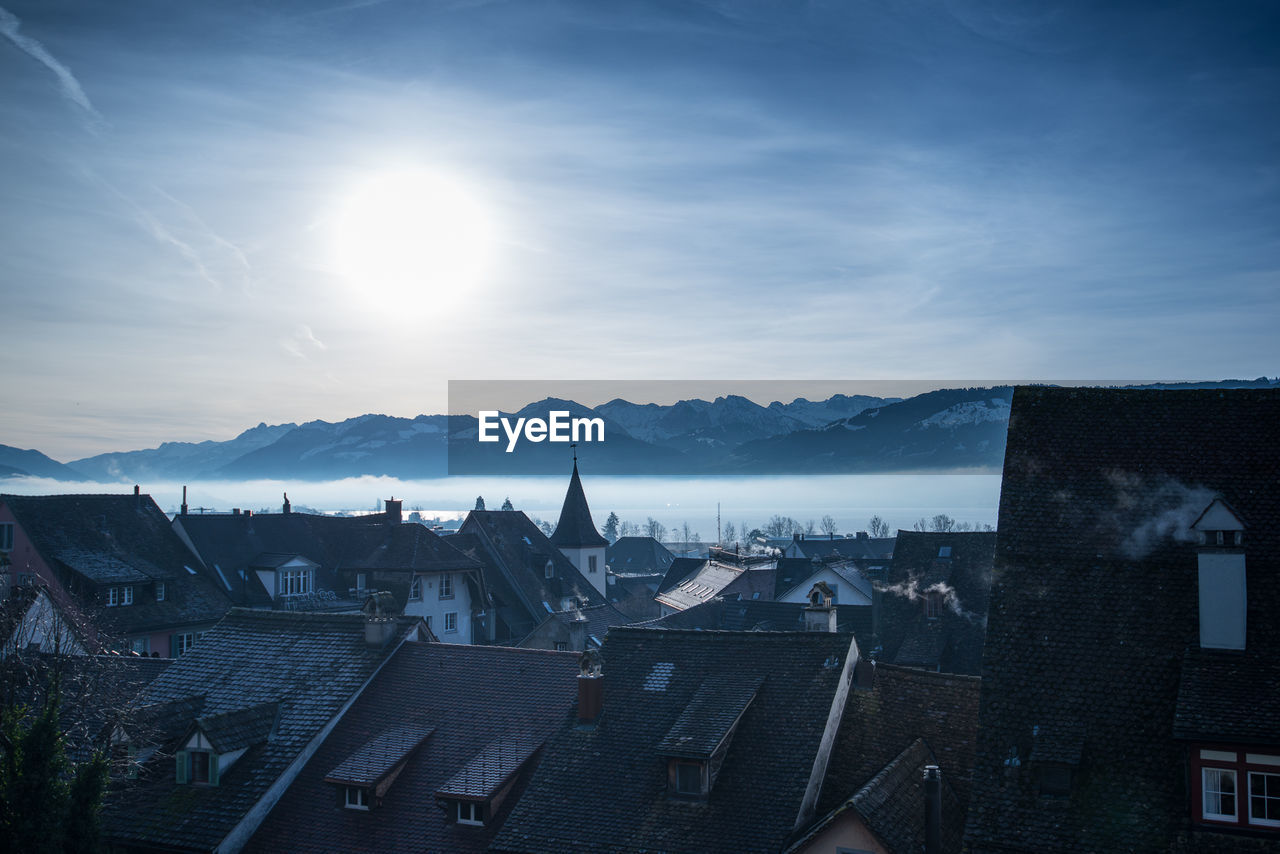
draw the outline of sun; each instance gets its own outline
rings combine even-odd
[[[478,192],[461,180],[440,172],[415,168],[381,172],[361,179],[343,196],[333,221],[332,248],[336,269],[357,291],[361,299],[380,306],[406,307],[427,302],[451,300],[480,283],[491,268],[494,252],[494,220]]]

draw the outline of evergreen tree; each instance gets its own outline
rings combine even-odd
[[[484,500],[482,496],[478,496],[475,505],[474,510],[480,511],[484,511],[486,509]]]
[[[53,854],[57,852],[92,852],[100,850],[99,814],[108,776],[107,760],[100,753],[71,770],[67,761],[59,720],[59,688],[56,680],[38,714],[31,720],[25,708],[9,706],[0,711],[0,749],[4,753],[0,768],[0,838],[4,839],[9,850]]]
[[[619,526],[620,522],[619,518],[615,512],[610,512],[602,529],[603,536],[612,544],[618,540],[619,536]]]
[[[504,501],[501,507],[501,510],[506,511],[510,511],[515,509],[509,497],[507,497]]]

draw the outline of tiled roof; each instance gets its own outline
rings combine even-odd
[[[698,757],[707,758],[719,747],[755,696],[763,680],[760,676],[736,674],[717,674],[709,677],[698,687],[688,704],[658,745],[657,752],[664,756]]]
[[[811,560],[818,560],[831,557],[865,559],[887,559],[895,554],[895,538],[844,537],[840,538],[812,536],[790,541],[783,548],[794,544],[803,555]]]
[[[1201,649],[1196,646],[1187,648],[1181,667],[1174,722],[1174,736],[1178,738],[1240,743],[1274,744],[1280,741],[1280,660],[1272,650],[1261,646],[1243,651]]]
[[[73,572],[95,585],[119,584],[140,586],[163,580],[165,587],[165,600],[156,602],[153,590],[144,588],[136,590],[132,604],[106,608],[98,598],[92,602],[96,624],[109,633],[130,635],[215,622],[232,606],[230,601],[201,562],[172,530],[169,520],[148,494],[85,494],[37,496],[0,495],[46,562],[61,573]]]
[[[216,847],[262,797],[302,750],[358,691],[396,647],[397,642],[420,623],[405,617],[397,621],[396,639],[381,647],[366,644],[364,616],[252,611],[235,609],[142,692],[142,702],[155,703],[182,701],[203,694],[202,720],[234,712],[245,716],[228,718],[228,732],[264,719],[262,704],[279,703],[278,719],[268,741],[253,745],[222,775],[218,786],[178,785],[175,780],[171,746],[147,766],[138,781],[114,783],[103,812],[104,834],[116,844],[206,851]]]
[[[565,611],[556,611],[547,617],[567,626],[571,625],[580,617],[586,621],[586,634],[589,645],[594,638],[597,646],[603,641],[610,628],[629,624],[633,622],[610,603],[601,604]]]
[[[595,527],[580,479],[575,460],[570,482],[562,507],[558,523],[550,539],[555,546],[564,548],[607,547],[608,542]]]
[[[818,810],[825,814],[865,786],[918,737],[924,740],[948,784],[955,790],[961,814],[970,799],[974,763],[980,679],[973,676],[932,672],[878,663],[871,690],[851,690]]]
[[[195,723],[217,753],[228,753],[266,741],[278,717],[280,703],[276,702],[267,702],[244,708],[198,718]]]
[[[917,739],[850,798],[850,805],[891,854],[912,854],[924,850],[925,836],[923,771],[926,765],[935,764],[933,755],[923,739]],[[942,850],[946,852],[960,852],[964,826],[964,812],[944,772],[942,778]]]
[[[710,601],[748,570],[738,567],[707,560],[701,562],[701,566],[668,589],[659,593],[655,598],[659,603],[677,610],[683,610]]]
[[[325,782],[370,786],[378,783],[398,765],[405,761],[434,731],[434,727],[422,723],[398,725],[380,733],[353,752],[324,776]]]
[[[658,631],[625,627],[612,630],[604,646],[603,710],[594,728],[567,730],[549,742],[531,784],[496,838],[492,850],[542,852],[560,850],[704,852],[779,850],[796,822],[851,644],[851,636],[833,634]],[[717,781],[705,801],[692,802],[667,795],[667,771],[656,750],[707,680],[722,677],[762,680],[729,745]]]
[[[883,586],[880,635],[884,660],[911,666],[939,667],[946,671],[977,675],[980,671],[996,542],[996,532],[923,532],[899,530],[894,555]],[[931,587],[944,596],[938,617],[926,619],[922,598]]]
[[[299,556],[316,564],[315,588],[346,595],[355,572],[380,572],[379,589],[388,589],[402,605],[407,600],[413,573],[479,570],[478,564],[425,526],[417,523],[393,523],[383,514],[355,517],[342,517],[292,512],[268,514],[191,514],[177,517],[174,524],[184,532],[206,563],[218,573],[227,594],[241,604],[269,607],[272,601],[253,569],[273,569]]]
[[[514,511],[470,511],[459,532],[479,539],[481,549],[488,555],[490,567],[497,569],[502,577],[497,589],[509,590],[515,601],[505,603],[509,611],[503,616],[516,639],[525,636],[552,611],[561,610],[565,599],[577,598],[583,605],[596,605],[606,601],[597,590],[523,512]],[[553,578],[545,578],[545,565],[549,559],[553,565]]]
[[[436,794],[495,741],[540,741],[572,723],[579,670],[575,653],[430,643],[407,643],[400,648],[311,758],[246,847],[252,852],[422,851],[445,852],[475,852],[484,851],[529,777],[527,767],[515,776],[510,793],[483,827],[460,826],[435,804]],[[404,724],[407,718],[419,725],[434,727],[432,735],[412,754],[381,800],[367,812],[337,808],[339,794],[325,775],[379,734]]]
[[[520,733],[510,733],[488,744],[437,790],[436,797],[476,801],[489,799],[541,748],[542,740]]]
[[[718,594],[724,597],[752,600],[772,598],[775,585],[776,568],[773,564],[759,567],[747,567],[736,578],[722,588]]]
[[[619,573],[665,573],[675,558],[656,538],[645,536],[619,537],[606,550],[606,562],[612,572]]]
[[[804,604],[761,600],[715,600],[644,623],[645,627],[692,630],[773,631],[805,631]],[[872,636],[872,610],[871,606],[836,605],[838,630],[843,633],[852,633],[857,637],[860,648],[869,649]]]
[[[1190,827],[1185,736],[1241,737],[1280,732],[1276,681],[1251,670],[1251,661],[1280,661],[1280,525],[1280,488],[1280,393],[1275,390],[1205,390],[1173,391],[1019,388],[1014,393],[1001,493],[997,548],[983,666],[982,714],[975,784],[965,841],[976,851],[1035,850],[1041,852],[1193,849],[1200,844]],[[1261,681],[1235,680],[1220,703],[1213,686],[1226,684],[1231,655],[1185,651],[1198,649],[1198,558],[1187,527],[1218,496],[1247,519],[1247,637],[1240,675],[1259,676]],[[1071,798],[1037,798],[1033,732],[1052,732],[1075,725],[1085,732]]]

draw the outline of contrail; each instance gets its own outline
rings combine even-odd
[[[23,35],[19,32],[21,22],[17,17],[0,6],[0,32],[19,49],[52,71],[58,79],[63,95],[92,116],[95,120],[102,122],[103,118],[92,105],[79,83],[70,70],[51,55],[39,41]]]

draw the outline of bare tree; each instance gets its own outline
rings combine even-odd
[[[878,515],[874,515],[869,521],[868,526],[871,537],[880,538],[886,538],[890,536],[890,527],[887,522]]]
[[[644,527],[645,534],[661,542],[665,540],[667,532],[666,526],[651,517],[648,517]]]
[[[737,531],[733,522],[728,522],[723,529],[723,543],[732,543],[737,541]]]
[[[823,534],[832,537],[837,533],[837,525],[834,517],[828,514],[823,516],[820,523],[820,527]]]
[[[913,530],[920,532],[925,532],[929,531],[929,523],[923,516],[913,524]]]
[[[619,530],[619,537],[638,536],[642,535],[642,529],[638,524],[625,520],[620,523]]]
[[[817,530],[817,527],[814,520],[811,519],[807,521],[804,527],[804,532],[806,536],[811,536],[815,534]]]
[[[955,519],[946,514],[936,514],[931,521],[931,530],[935,532],[950,532],[955,530],[956,524]]]

